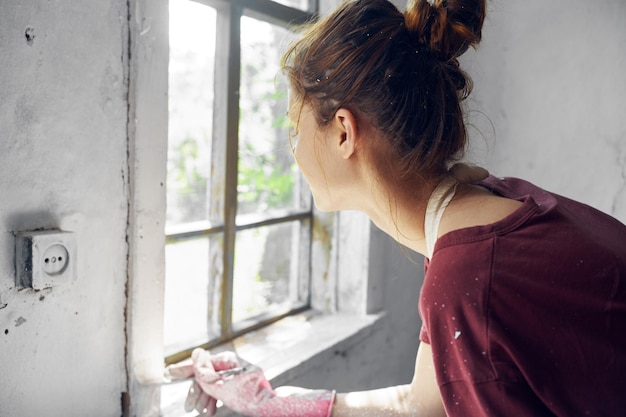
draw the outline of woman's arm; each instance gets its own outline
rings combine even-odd
[[[421,343],[418,349],[414,376],[411,384],[360,392],[356,392],[344,394],[338,394],[330,417],[401,417],[446,417],[441,398],[439,388],[436,381],[430,344]]]
[[[221,370],[241,366],[234,353],[226,352],[216,355],[197,349],[192,356],[194,361],[189,360],[168,367],[169,378],[181,378],[196,374],[196,381],[187,401],[188,408],[200,411],[208,410],[204,415],[212,415],[215,410],[215,399],[220,399],[229,407],[246,415],[254,415],[292,416],[294,407],[300,410],[299,415],[304,416],[328,415],[330,408],[330,417],[446,417],[435,375],[430,344],[421,343],[418,350],[413,380],[410,384],[368,391],[338,394],[332,405],[332,391],[322,391],[301,390],[293,395],[278,395],[278,389],[274,392],[257,367],[251,366],[249,370],[239,373],[232,378],[224,379],[218,375]]]

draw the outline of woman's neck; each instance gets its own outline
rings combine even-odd
[[[374,203],[362,209],[378,227],[401,244],[416,252],[427,255],[424,226],[424,219],[429,198],[438,183],[414,183],[394,192],[381,187],[374,191]],[[437,237],[455,230],[471,227],[492,224],[501,220],[515,212],[522,204],[521,202],[495,195],[481,186],[464,183],[460,183],[457,188],[457,192],[443,214],[438,229]]]
[[[415,181],[411,183],[406,182],[400,186],[396,186],[392,189],[382,184],[375,186],[369,185],[369,191],[371,198],[368,204],[364,204],[359,210],[365,213],[377,227],[401,244],[414,251],[422,254],[426,254],[426,248],[424,234],[424,218],[429,197],[437,183],[432,184]]]

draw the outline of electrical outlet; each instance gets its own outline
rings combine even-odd
[[[16,280],[19,287],[39,290],[68,284],[74,281],[76,273],[76,248],[75,235],[71,232],[66,232],[58,230],[48,230],[46,231],[31,231],[18,233],[16,237]]]

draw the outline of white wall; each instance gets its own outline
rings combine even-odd
[[[626,222],[626,77],[624,70],[626,66],[626,3],[622,0],[607,0],[592,2],[581,0],[523,1],[495,0],[490,2],[483,40],[476,53],[468,53],[466,64],[475,81],[475,90],[469,104],[473,112],[472,118],[484,137],[473,131],[476,150],[469,156],[483,162],[495,175],[524,177],[543,187],[589,204]]]
[[[418,309],[418,299],[423,276],[423,258],[419,255],[402,248],[381,231],[372,225],[370,237],[370,264],[369,271],[370,279],[376,282],[374,294],[370,293],[374,300],[375,311],[384,311],[386,315],[382,326],[376,330],[363,342],[347,349],[335,351],[333,358],[323,365],[288,382],[289,385],[333,389],[342,392],[370,389],[409,383],[413,375],[421,325]]]
[[[127,152],[126,19],[126,1],[118,0],[85,2],[68,0],[44,1],[0,1],[0,289],[0,416],[120,416],[120,393],[125,390],[125,294],[127,255],[126,234],[128,205],[127,186],[128,166]],[[78,244],[77,281],[67,286],[38,292],[16,289],[14,273],[14,232],[40,228],[57,228],[75,232]],[[32,27],[32,42],[27,41],[25,31]]]

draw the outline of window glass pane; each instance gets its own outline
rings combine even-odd
[[[303,243],[301,238],[301,228],[306,226],[299,222],[289,222],[275,225],[245,230],[237,233],[236,240],[232,320],[236,323],[260,314],[270,313],[293,306],[299,302],[299,282],[298,277],[307,277],[300,270],[302,256],[308,256],[308,245]]]
[[[208,180],[211,164],[211,155],[216,13],[214,9],[189,0],[170,0],[170,18],[169,101],[168,171],[167,182],[167,227],[197,221],[206,220],[208,203]],[[165,316],[164,338],[165,350],[169,354],[207,341],[208,283],[209,270],[208,266],[209,252],[207,237],[166,244],[166,284],[164,312]]]
[[[215,28],[216,10],[189,0],[170,0],[170,37],[169,90],[169,132],[167,192],[167,218],[168,226],[189,222],[206,220],[208,203],[207,183],[210,170],[213,105],[214,66],[215,58]]]
[[[164,309],[165,318],[164,327],[164,342],[166,354],[171,354],[188,347],[198,345],[208,340],[207,318],[208,308],[208,278],[209,274],[208,267],[209,242],[208,238],[199,238],[166,245],[166,277]]]
[[[166,229],[170,234],[166,249],[165,348],[167,356],[232,333],[228,316],[239,329],[262,316],[268,318],[308,303],[309,279],[310,218],[236,232],[234,255],[229,238],[233,224],[222,217],[238,215],[238,226],[271,216],[280,217],[288,210],[308,211],[311,206],[310,194],[304,180],[297,170],[289,144],[287,84],[279,69],[280,55],[293,35],[285,28],[245,16],[241,20],[241,75],[239,101],[240,109],[238,164],[237,212],[225,209],[224,187],[213,184],[221,181],[219,165],[226,159],[225,136],[220,133],[229,121],[227,112],[220,113],[230,98],[221,88],[220,77],[228,72],[227,59],[215,58],[227,52],[228,45],[216,43],[216,27],[219,19],[221,35],[228,32],[229,19],[223,20],[214,8],[190,0],[170,0],[169,126]],[[233,284],[232,311],[221,311],[231,304],[221,299],[223,294],[230,294],[228,280]],[[235,259],[233,271],[228,260],[233,254]]]
[[[298,207],[300,200],[297,195],[297,174],[289,143],[287,111],[287,84],[279,69],[280,55],[288,40],[290,32],[284,28],[244,16],[241,21],[241,76],[240,99],[238,205],[238,214],[264,213],[272,209],[285,209]]]

